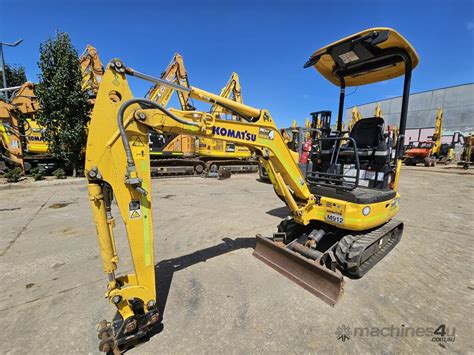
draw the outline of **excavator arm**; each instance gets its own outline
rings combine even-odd
[[[171,61],[163,73],[161,74],[161,78],[169,82],[173,82],[184,87],[190,87],[189,82],[183,59],[179,53],[175,53],[175,54]],[[160,83],[156,83],[148,92],[145,97],[158,103],[163,107],[167,107],[173,93],[174,89],[168,86],[166,86]],[[181,108],[184,110],[194,110],[194,108],[190,102],[189,94],[185,92],[179,91],[177,93]]]
[[[438,108],[435,126],[435,130],[432,137],[434,144],[431,151],[431,155],[435,155],[438,156],[440,152],[442,136],[442,128],[443,110],[442,108]]]
[[[86,48],[79,58],[82,77],[82,90],[88,91],[91,97],[95,97],[98,91],[102,76],[104,74],[104,70],[103,65],[100,59],[96,48],[88,44]]]
[[[237,73],[233,72],[230,78],[225,87],[221,90],[220,95],[225,98],[232,98],[236,102],[243,103],[240,82],[239,77]],[[224,107],[214,104],[211,108],[211,114],[220,116],[221,114],[230,113],[226,111]]]

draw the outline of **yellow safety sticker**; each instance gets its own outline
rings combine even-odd
[[[143,147],[144,145],[144,144],[140,136],[133,136],[133,141],[132,146],[137,147]]]
[[[145,159],[146,155],[145,151],[146,147],[145,142],[146,144],[145,138],[141,136],[131,136],[130,139],[130,145],[134,159]]]

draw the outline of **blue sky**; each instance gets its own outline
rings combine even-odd
[[[233,70],[239,74],[245,103],[258,108],[268,108],[280,127],[289,125],[294,118],[302,123],[311,111],[330,109],[336,117],[338,88],[323,79],[314,69],[303,69],[303,64],[314,51],[329,43],[366,28],[382,26],[395,28],[412,43],[420,57],[420,64],[413,74],[412,93],[474,81],[474,0],[428,1],[366,1],[362,0],[316,1],[186,1],[119,1],[44,1],[0,0],[0,41],[12,42],[21,37],[25,41],[16,48],[4,48],[6,62],[25,65],[29,80],[37,82],[39,45],[58,30],[68,32],[80,55],[88,42],[96,47],[104,64],[114,57],[119,57],[129,66],[146,73],[160,75],[176,51],[183,55],[191,84],[218,94]],[[347,107],[401,95],[401,79],[388,82],[348,90]],[[149,87],[148,83],[135,81],[130,82],[135,96],[143,96]]]

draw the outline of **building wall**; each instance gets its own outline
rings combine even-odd
[[[406,137],[405,142],[413,141],[417,141],[419,136],[420,140],[425,140],[433,133],[438,107],[443,107],[443,135],[450,135],[458,130],[465,135],[471,132],[474,133],[474,83],[462,85],[432,90],[425,92],[417,93],[410,95],[407,123]],[[390,99],[383,100],[357,106],[363,117],[373,117],[376,105],[380,105],[386,125],[399,125],[399,120],[401,108],[401,96]],[[351,120],[352,107],[346,109],[346,123]]]

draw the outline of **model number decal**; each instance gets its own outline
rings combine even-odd
[[[325,221],[332,222],[338,224],[344,224],[344,220],[342,216],[338,214],[332,213],[328,213],[325,218],[327,220]]]

